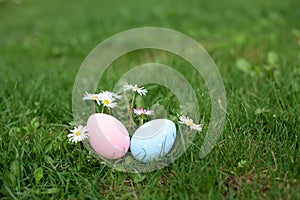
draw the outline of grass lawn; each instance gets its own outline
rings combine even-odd
[[[138,1],[91,1],[67,0],[63,1],[11,0],[0,0],[0,183],[0,199],[209,199],[300,199],[300,61],[300,2],[296,0],[275,1],[269,0],[261,1],[257,0],[241,3],[237,0],[201,1],[197,0],[179,1],[164,0]],[[98,43],[115,34],[132,28],[151,26],[170,28],[179,31],[193,38],[203,45],[217,65],[225,85],[228,104],[226,126],[215,148],[204,159],[199,159],[199,150],[205,130],[197,136],[193,144],[183,156],[167,167],[150,173],[136,174],[120,172],[110,168],[91,156],[81,143],[75,145],[68,142],[66,136],[71,128],[68,124],[73,120],[72,111],[72,90],[77,71],[85,57]],[[110,90],[118,79],[118,65],[126,65],[128,69],[138,64],[149,62],[149,55],[154,61],[179,67],[187,64],[174,55],[166,56],[157,51],[141,50],[119,59],[113,64],[112,69],[107,71],[107,80],[103,80],[100,85]],[[204,123],[209,123],[210,111],[210,100],[207,96],[206,88],[202,88],[201,80],[191,79],[192,86],[199,90],[197,94],[202,103],[199,104]],[[166,98],[160,93],[163,104],[171,110],[171,100]],[[182,74],[189,78],[193,71],[187,67],[181,68]]]

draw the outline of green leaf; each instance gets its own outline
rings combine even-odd
[[[292,29],[292,34],[296,37],[300,37],[300,30],[296,29]]]
[[[135,163],[135,161],[133,157],[129,156],[125,158],[125,165],[131,165]]]
[[[34,171],[34,173],[35,183],[38,184],[39,182],[43,177],[43,169],[44,168],[40,167],[38,168]]]
[[[40,126],[39,118],[38,117],[34,117],[36,118],[33,118],[30,122],[31,127],[35,130],[38,129],[39,125]]]
[[[257,77],[262,77],[263,74],[261,69],[263,68],[257,65],[254,66],[253,67],[253,71]]]
[[[166,111],[165,107],[161,106],[163,105],[157,104],[155,104],[151,106],[151,110],[154,111],[154,115],[152,116],[151,115],[151,119],[153,117],[153,119],[158,118],[167,118],[167,114],[168,114]]]
[[[234,36],[233,40],[235,44],[236,43],[238,45],[242,46],[243,45],[247,42],[246,37],[246,36],[242,34],[237,34],[239,35]]]
[[[51,188],[46,190],[44,190],[46,191],[42,193],[49,194],[58,193],[59,192],[59,188]]]
[[[10,170],[12,174],[16,177],[20,177],[20,169],[21,171],[20,166],[20,162],[18,160],[14,160],[14,162],[13,160],[10,166]]]
[[[16,177],[11,173],[5,173],[4,177],[4,181],[5,180],[10,184],[12,188],[16,186],[17,182]]]
[[[143,181],[146,177],[145,175],[136,174],[132,174],[133,180],[135,183],[138,183]]]
[[[298,80],[295,78],[290,81],[290,82],[292,89],[292,91],[296,92],[300,91],[300,80]]]
[[[270,52],[268,52],[267,57],[267,63],[271,65],[275,65],[278,64],[279,59],[277,53],[272,51]]]
[[[255,111],[255,115],[258,115],[263,113],[270,112],[270,110],[265,108],[257,108]]]
[[[45,153],[45,154],[51,151],[53,147],[53,142],[49,142],[46,146],[44,151]]]
[[[54,161],[50,156],[46,155],[45,155],[44,159],[46,160],[44,161],[50,164],[53,164],[54,162]]]
[[[243,59],[238,59],[236,62],[236,64],[237,68],[244,72],[248,74],[251,74],[251,65],[247,60]]]
[[[238,162],[238,167],[241,168],[245,167],[247,163],[247,161],[246,160],[242,160]]]
[[[143,96],[137,95],[136,94],[135,101],[136,108],[140,108],[138,107],[144,108],[144,101],[142,97]]]
[[[69,125],[72,126],[72,127],[77,125],[76,122],[69,122]]]

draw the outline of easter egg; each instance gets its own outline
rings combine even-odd
[[[99,155],[104,158],[111,159],[117,159],[125,155],[128,150],[130,142],[130,138],[128,132],[122,123],[117,119],[110,115],[98,113],[95,113],[90,116],[87,122],[88,135],[88,139],[91,146],[95,152]]]
[[[171,121],[167,119],[155,119],[144,124],[137,129],[133,135],[131,139],[130,148],[133,157],[140,161],[144,163],[148,163],[152,160],[156,160],[161,158],[167,154],[171,149],[175,141],[176,137],[176,128],[175,124]]]

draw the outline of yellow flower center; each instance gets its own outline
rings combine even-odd
[[[75,134],[77,136],[81,135],[81,132],[80,131],[76,131]]]
[[[186,124],[189,126],[194,126],[195,124],[191,121],[190,121]]]
[[[133,91],[137,91],[139,89],[136,85],[134,88],[133,86]]]
[[[94,99],[92,100],[98,100],[98,98],[95,94],[92,98]]]
[[[109,100],[105,99],[104,98],[103,102],[105,105],[109,105],[110,104]]]

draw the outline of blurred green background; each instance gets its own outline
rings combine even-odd
[[[244,2],[233,0],[201,1],[197,0],[179,1],[165,0],[141,1],[94,1],[67,0],[63,1],[11,0],[0,0],[0,186],[0,199],[7,199],[159,199],[299,199],[300,150],[299,146],[300,84],[300,2],[296,0],[278,1],[270,0],[262,1],[256,0]],[[122,31],[143,26],[165,27],[179,31],[197,40],[209,53],[219,68],[226,88],[228,103],[227,124],[218,144],[208,156],[201,160],[197,157],[201,142],[196,140],[194,145],[176,162],[162,170],[147,174],[128,174],[114,171],[88,155],[88,151],[79,144],[75,146],[67,142],[68,123],[72,121],[71,98],[74,79],[82,61],[95,46],[107,38]],[[148,56],[147,51],[137,56],[133,55],[120,62],[132,64],[143,62],[143,58]],[[166,63],[174,63],[177,58],[171,57]],[[104,86],[109,88],[114,83],[113,79]],[[197,79],[193,86],[197,87]],[[203,113],[204,117],[209,113]]]

